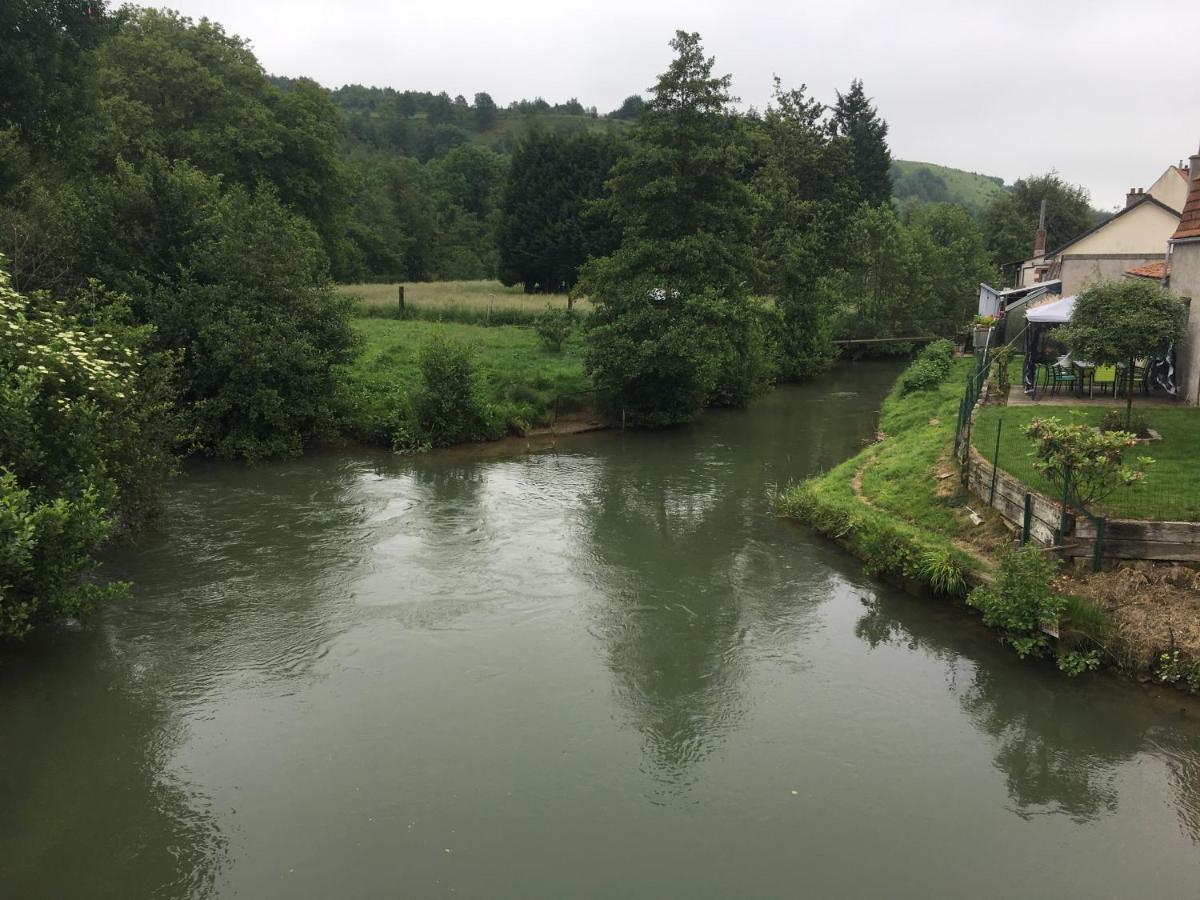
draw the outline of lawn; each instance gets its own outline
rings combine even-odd
[[[520,286],[506,287],[495,280],[470,281],[405,282],[405,306],[442,309],[468,309],[481,312],[489,309],[513,309],[534,313],[544,310],[547,305],[565,307],[568,300],[566,294],[524,294]],[[354,284],[338,286],[339,292],[359,298],[360,305],[365,308],[383,308],[389,311],[398,308],[398,283],[383,284]],[[586,300],[580,300],[576,302],[576,309],[585,310],[590,306]]]
[[[383,441],[389,437],[379,432],[396,405],[419,386],[418,354],[423,343],[436,331],[474,347],[481,392],[486,400],[499,406],[513,428],[549,423],[556,407],[561,414],[591,405],[590,384],[582,368],[583,341],[578,332],[571,336],[558,354],[544,349],[532,328],[513,326],[485,327],[465,324],[373,318],[355,320],[355,328],[365,337],[362,352],[348,370],[348,379],[356,399],[357,409],[353,428],[363,439]]]
[[[1200,445],[1200,409],[1145,407],[1140,410],[1151,427],[1162,435],[1162,440],[1145,445],[1127,454],[1127,461],[1134,462],[1137,456],[1148,455],[1155,461],[1146,469],[1148,474],[1144,482],[1129,488],[1120,488],[1098,506],[1096,511],[1104,515],[1121,518],[1200,521],[1200,469],[1195,462]],[[1056,490],[1032,468],[1031,441],[1024,434],[1024,429],[1033,418],[1054,416],[1065,422],[1081,422],[1096,426],[1109,407],[1098,405],[1086,407],[982,407],[977,414],[972,437],[974,447],[990,461],[995,451],[998,422],[1003,421],[1000,431],[1000,467],[1036,489],[1054,497]],[[1135,414],[1139,411],[1135,400]]]

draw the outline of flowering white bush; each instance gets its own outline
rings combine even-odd
[[[93,289],[87,296],[105,301],[74,314],[67,302],[25,297],[14,291],[7,273],[0,267],[0,636],[21,636],[42,619],[82,614],[101,596],[120,589],[95,584],[93,554],[117,524],[136,515],[173,464],[169,448],[175,437],[170,382],[174,359],[167,355],[140,352],[151,331],[122,324],[124,301]]]

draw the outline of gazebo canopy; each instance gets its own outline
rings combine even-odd
[[[1075,303],[1076,295],[1070,295],[1031,309],[1026,310],[1026,319],[1028,323],[1051,324],[1060,324],[1068,322],[1071,317]]]

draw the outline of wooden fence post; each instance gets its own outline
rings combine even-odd
[[[398,286],[398,308],[400,313],[403,314],[405,310],[405,286],[402,284]]]

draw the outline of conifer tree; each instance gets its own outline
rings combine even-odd
[[[850,140],[854,162],[854,172],[859,184],[862,199],[875,206],[890,203],[892,192],[890,151],[886,139],[889,125],[879,116],[870,98],[866,96],[861,79],[854,79],[847,94],[839,92],[833,109],[835,133]]]

